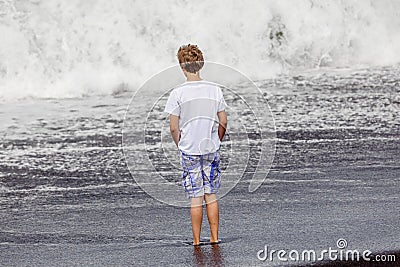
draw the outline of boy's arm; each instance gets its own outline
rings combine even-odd
[[[225,111],[223,110],[224,111],[217,112],[217,115],[219,120],[218,135],[221,142],[225,134],[227,126],[227,115]]]
[[[177,147],[180,139],[179,121],[179,116],[173,115],[171,113],[170,118],[170,129],[171,135],[176,145]]]

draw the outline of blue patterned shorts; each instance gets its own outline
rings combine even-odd
[[[190,155],[186,154],[181,151],[181,161],[183,169],[182,180],[182,184],[184,188],[187,198],[191,198],[204,196],[205,193],[210,194],[217,193],[219,189],[220,185],[220,162],[219,151],[208,154],[202,155]]]

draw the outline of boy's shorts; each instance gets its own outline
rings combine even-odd
[[[181,161],[183,169],[182,180],[182,184],[184,188],[187,198],[191,198],[204,196],[205,193],[210,194],[217,193],[219,189],[220,185],[220,163],[219,152],[218,150],[209,154],[201,155],[190,155],[186,154],[181,151]]]

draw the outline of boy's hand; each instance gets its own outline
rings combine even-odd
[[[221,142],[225,134],[227,126],[227,115],[225,111],[224,110],[217,113],[217,115],[219,120],[218,135]]]
[[[180,139],[179,121],[179,116],[173,115],[171,113],[170,118],[170,129],[171,135],[176,145],[177,147]]]

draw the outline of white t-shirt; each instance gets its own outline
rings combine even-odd
[[[179,128],[181,133],[181,137],[177,147],[183,152],[190,155],[202,155],[214,152],[220,148],[220,141],[218,135],[218,121],[217,112],[225,110],[226,104],[221,89],[217,84],[201,80],[203,81],[188,81],[173,89],[169,97],[164,111],[173,115],[179,116]]]

